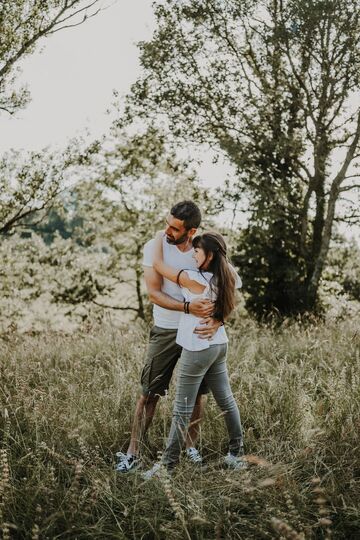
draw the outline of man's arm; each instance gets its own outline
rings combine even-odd
[[[162,276],[156,272],[156,270],[152,267],[144,267],[144,275],[146,287],[148,294],[150,302],[160,306],[167,309],[177,311],[183,311],[183,302],[177,300],[164,293],[161,291],[162,281]]]
[[[150,302],[151,302],[164,308],[175,311],[184,311],[184,306],[183,302],[173,298],[161,291],[162,281],[162,277],[155,271],[153,267],[144,267],[144,278]],[[199,317],[207,317],[211,315],[213,311],[213,304],[205,299],[201,299],[190,302],[189,312]]]

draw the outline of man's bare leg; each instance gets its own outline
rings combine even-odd
[[[189,427],[186,439],[186,448],[190,448],[196,446],[197,441],[199,436],[200,424],[203,417],[204,410],[207,400],[207,395],[198,395],[195,404],[191,418]]]
[[[138,455],[139,451],[139,444],[149,427],[153,418],[159,398],[159,396],[146,396],[142,395],[138,400],[136,405],[133,422],[130,442],[127,453],[134,455]]]
[[[146,396],[142,395],[138,400],[136,405],[130,441],[127,454],[138,455],[139,451],[139,444],[151,424],[159,398],[159,396]],[[200,423],[202,419],[207,399],[206,395],[198,395],[195,404],[193,412],[191,417],[190,424],[186,439],[186,449],[195,446],[199,436]]]

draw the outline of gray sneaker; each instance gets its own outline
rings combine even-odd
[[[242,456],[236,456],[232,454],[229,452],[224,458],[224,463],[227,468],[235,470],[243,470],[248,468],[248,464]]]
[[[192,464],[201,465],[203,460],[202,461],[202,457],[198,450],[194,447],[191,447],[186,449],[186,455],[188,459]]]
[[[116,457],[120,460],[115,467],[116,472],[125,473],[133,472],[141,466],[140,460],[138,456],[131,454],[125,454],[122,452],[117,452]]]
[[[152,468],[142,473],[141,476],[144,480],[149,480],[153,478],[159,478],[165,473],[166,475],[166,470],[160,462],[158,462],[154,464]]]

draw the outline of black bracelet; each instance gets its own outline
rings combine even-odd
[[[184,301],[184,310],[185,314],[189,314],[189,308],[190,302],[186,301]]]

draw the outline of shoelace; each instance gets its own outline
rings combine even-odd
[[[130,470],[131,468],[131,464],[137,459],[136,456],[126,454],[120,451],[116,453],[117,458],[119,458],[119,462],[115,468],[119,471]]]
[[[144,473],[143,476],[145,479],[149,479],[158,474],[159,474],[161,466],[160,464],[155,464],[152,468]]]
[[[131,467],[131,465],[135,459],[133,456],[127,456],[125,455],[124,459],[121,460],[117,466],[117,470],[121,471],[122,470],[129,470]]]
[[[187,451],[188,455],[193,461],[200,462],[202,461],[201,457],[197,449],[195,448],[189,448]]]

